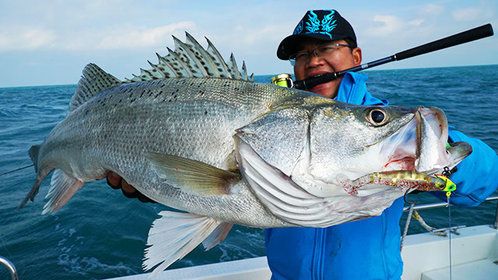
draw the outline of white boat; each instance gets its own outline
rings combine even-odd
[[[452,227],[451,237],[438,235],[430,232],[418,234],[407,235],[403,240],[402,256],[404,263],[403,280],[444,280],[448,279],[457,280],[469,279],[476,280],[498,280],[498,203],[494,225],[481,225],[469,227]],[[247,259],[168,270],[161,272],[156,279],[169,279],[182,280],[186,279],[207,280],[241,280],[270,279],[271,273],[267,264],[266,257],[258,257]],[[115,280],[140,280],[151,279],[149,273],[113,278]],[[423,205],[413,208],[418,210],[445,206],[445,202],[435,204]],[[488,198],[488,201],[498,201],[498,196]]]

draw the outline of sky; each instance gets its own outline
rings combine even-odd
[[[361,0],[323,1],[246,1],[142,0],[109,0],[105,1],[89,0],[20,0],[16,1],[0,0],[0,87],[72,84],[77,84],[85,64],[94,63],[118,78],[123,79],[139,73],[139,69],[148,67],[147,59],[156,64],[156,52],[162,55],[167,54],[167,47],[174,48],[172,35],[184,41],[186,31],[193,35],[203,46],[207,45],[204,37],[209,38],[224,57],[234,54],[238,62],[245,61],[249,72],[258,75],[292,72],[291,64],[276,57],[276,49],[281,40],[290,34],[308,9],[336,9],[353,25],[363,54],[363,62],[373,61],[422,44],[485,24],[490,22],[498,31],[498,0],[469,1],[465,0],[401,1],[388,0],[382,1]],[[498,35],[481,40],[377,67],[376,69],[393,69],[498,64]]]

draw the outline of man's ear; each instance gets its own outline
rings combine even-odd
[[[362,52],[361,48],[357,47],[352,50],[353,60],[355,66],[357,66],[361,64],[362,60]]]

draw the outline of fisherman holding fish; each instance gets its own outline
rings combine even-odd
[[[399,222],[402,214],[403,199],[399,198],[379,216],[342,224],[325,228],[283,228],[269,229],[265,230],[267,259],[274,279],[400,279],[403,265],[400,253],[400,229]],[[334,10],[316,10],[307,12],[294,30],[293,34],[285,38],[280,44],[277,51],[278,58],[292,62],[296,79],[300,80],[321,74],[340,71],[362,64],[362,51],[357,45],[356,36],[350,23]],[[451,177],[458,187],[451,200],[455,205],[476,206],[497,189],[498,157],[491,148],[479,140],[470,138],[459,132],[449,129],[449,141],[463,141],[471,144],[474,152],[458,165],[457,170]],[[365,82],[367,78],[362,74],[350,72],[342,78],[313,87],[310,91],[344,102],[362,105],[387,105],[386,101],[375,98],[367,90]]]
[[[267,256],[273,279],[401,279],[403,264],[400,253],[400,228],[399,224],[403,207],[403,199],[399,198],[379,216],[345,223],[325,228],[312,228],[294,227],[265,229],[265,235]],[[350,23],[335,10],[313,10],[306,13],[294,30],[293,34],[282,40],[277,50],[278,58],[291,61],[296,79],[301,80],[321,74],[336,72],[360,65],[362,61],[362,50],[358,47],[355,33]],[[496,190],[498,178],[498,157],[492,149],[480,140],[468,137],[460,132],[450,129],[448,142],[462,141],[469,143],[474,151],[454,169],[450,178],[458,187],[450,199],[453,204],[467,206],[474,206],[479,204]],[[371,95],[366,88],[367,76],[351,72],[338,79],[315,86],[309,90],[332,99],[353,104],[386,106],[387,102]],[[126,197],[137,197],[142,201],[152,201],[140,193],[115,173],[111,172],[107,176],[108,184],[114,188],[121,188]]]

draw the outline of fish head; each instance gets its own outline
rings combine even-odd
[[[296,168],[297,175],[293,176],[300,185],[308,186],[310,192],[320,196],[334,195],[343,190],[346,182],[352,182],[369,174],[382,172],[397,171],[409,171],[431,175],[435,173],[441,173],[445,167],[452,168],[471,152],[470,146],[464,143],[459,143],[459,149],[454,149],[453,157],[446,149],[448,135],[448,126],[446,117],[443,111],[434,107],[407,108],[392,106],[383,107],[375,106],[352,106],[340,103],[334,106],[325,106],[317,109],[313,112],[310,125],[309,158],[303,162],[308,167]]]
[[[439,173],[446,167],[452,168],[472,151],[469,145],[463,143],[453,150],[453,155],[447,151],[448,127],[445,115],[440,109],[423,107],[409,108],[390,106],[385,107],[373,106],[358,106],[336,102],[292,107],[271,112],[237,131],[238,146],[247,146],[272,168],[278,169],[287,179],[312,195],[319,197],[329,197],[346,194],[345,185],[371,173],[394,171],[410,171],[427,174]],[[244,155],[239,152],[239,163]],[[383,188],[374,190],[383,192]],[[261,174],[262,179],[267,175]]]

